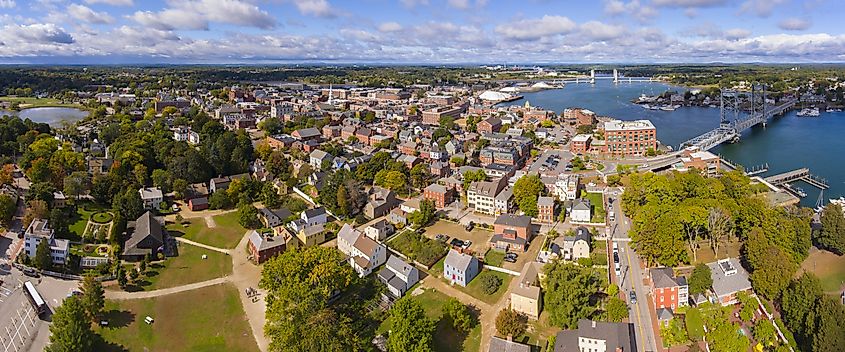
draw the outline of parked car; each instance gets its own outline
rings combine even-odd
[[[504,261],[510,262],[511,263],[515,263],[518,257],[517,253],[509,252],[505,254]]]
[[[40,277],[40,275],[35,269],[31,268],[26,268],[23,270],[23,274],[31,277],[36,278]]]
[[[630,301],[631,304],[635,304],[637,303],[637,299],[635,291],[631,290],[629,295]]]
[[[615,274],[618,276],[622,275],[621,274],[621,267],[619,263],[616,263],[615,266]]]
[[[469,248],[471,246],[472,242],[473,241],[468,240],[464,240],[466,241],[463,241],[463,245],[462,248],[465,249]]]
[[[459,248],[464,248],[465,244],[464,241],[461,240],[456,238],[453,238],[449,243],[452,247]]]
[[[435,238],[437,241],[446,242],[449,237],[450,236],[448,236],[444,234],[437,234],[435,237]]]
[[[466,231],[470,231],[474,228],[474,224],[475,225],[473,221],[470,221],[466,226],[466,228],[465,226]]]

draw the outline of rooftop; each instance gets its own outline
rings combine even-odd
[[[655,129],[655,126],[648,120],[636,120],[630,121],[612,120],[604,123],[605,131],[644,130]]]

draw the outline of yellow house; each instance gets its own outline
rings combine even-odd
[[[524,314],[533,319],[538,319],[542,309],[542,295],[540,285],[539,277],[542,267],[541,263],[532,262],[526,265],[518,279],[519,285],[512,290],[510,299],[511,303],[511,309]]]
[[[309,247],[318,245],[326,241],[326,238],[324,226],[325,225],[319,224],[318,225],[304,226],[296,235],[296,236],[304,247]]]

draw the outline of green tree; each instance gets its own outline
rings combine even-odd
[[[41,240],[38,244],[36,248],[35,262],[34,263],[37,268],[41,270],[50,270],[52,267],[52,258],[50,249],[49,244],[47,240]]]
[[[498,334],[504,337],[517,337],[522,335],[525,331],[527,327],[527,317],[517,311],[507,308],[500,311],[496,317],[495,324]]]
[[[808,326],[808,316],[814,308],[816,303],[823,294],[823,290],[819,279],[810,273],[804,273],[798,278],[792,281],[788,287],[782,293],[780,302],[782,317],[787,328],[795,335],[796,339],[800,342],[808,341],[812,334],[811,330]]]
[[[188,189],[188,182],[184,179],[178,178],[173,180],[172,185],[172,191],[174,192],[177,199],[184,199],[186,193]]]
[[[410,173],[410,177],[412,185],[417,188],[421,189],[427,187],[432,176],[429,169],[428,164],[417,164],[411,169]]]
[[[0,194],[0,222],[5,226],[11,226],[11,221],[16,211],[17,206],[14,200],[9,196],[5,194]]]
[[[349,214],[350,206],[350,202],[348,198],[348,193],[345,187],[341,186],[342,187],[338,187],[336,201],[337,201],[338,215],[342,216],[346,216]]]
[[[538,215],[537,202],[538,198],[545,189],[545,187],[539,175],[533,174],[524,176],[516,181],[513,188],[513,193],[514,199],[520,210],[524,212],[527,216],[535,217]]]
[[[773,323],[767,319],[763,319],[757,322],[753,329],[754,339],[765,346],[771,346],[777,343],[777,335],[775,327]]]
[[[703,319],[699,308],[689,308],[684,318],[685,327],[687,331],[689,339],[695,342],[702,340],[705,335]]]
[[[469,189],[472,182],[485,181],[487,180],[487,176],[483,169],[481,169],[474,171],[468,171],[463,174],[462,179],[462,184],[464,192]]]
[[[67,196],[77,199],[83,194],[91,188],[91,179],[88,173],[84,171],[77,171],[64,178],[64,191]]]
[[[45,350],[48,352],[83,352],[94,351],[93,341],[95,336],[91,328],[89,318],[83,305],[79,298],[74,295],[65,299],[52,316],[52,323],[50,326],[50,343]]]
[[[546,275],[546,287],[544,291],[543,301],[545,302],[546,309],[550,314],[549,319],[551,323],[564,329],[576,328],[578,320],[590,317],[596,310],[591,298],[600,288],[599,280],[593,274],[590,269],[584,268],[560,261],[554,261],[543,267]]]
[[[136,219],[144,213],[144,209],[143,202],[137,189],[128,189],[123,193],[116,194],[113,203],[113,207],[116,212],[121,214],[125,219]]]
[[[104,290],[101,283],[92,276],[89,275],[84,278],[81,290],[83,294],[81,302],[89,318],[92,322],[96,322],[102,313],[105,303]]]
[[[398,300],[391,310],[391,317],[393,320],[393,325],[388,340],[388,346],[390,351],[405,351],[424,352],[433,351],[433,337],[436,326],[435,322],[427,317],[421,305],[414,299],[409,297]]]
[[[419,228],[424,226],[430,223],[434,219],[436,211],[434,204],[431,200],[427,199],[423,199],[420,203],[420,209],[411,213],[408,217],[410,221],[415,227]]]
[[[472,316],[468,307],[456,299],[451,297],[442,308],[443,316],[447,318],[455,329],[466,334],[473,326],[474,322]]]
[[[605,308],[607,315],[607,320],[611,322],[620,322],[624,319],[628,318],[629,314],[627,305],[623,300],[614,296],[609,298],[605,304]]]
[[[839,302],[830,297],[822,296],[817,301],[814,308],[809,313],[807,317],[808,333],[807,339],[811,339],[811,343],[812,351],[839,351],[845,344],[845,306]]]
[[[127,278],[126,273],[122,266],[118,266],[118,268],[115,274],[116,277],[119,285],[119,287],[124,288],[127,286],[128,282]]]
[[[213,193],[209,198],[209,209],[227,209],[232,207],[232,201],[227,194],[223,191],[219,191]]]
[[[744,245],[745,258],[752,270],[749,278],[755,291],[768,298],[773,299],[779,297],[782,290],[788,286],[793,275],[799,266],[792,262],[792,258],[785,253],[781,248],[770,243],[768,239],[762,231],[755,229],[750,234]]]
[[[829,203],[823,210],[820,217],[821,225],[821,229],[816,232],[815,242],[821,247],[841,255],[845,252],[845,217],[842,208],[837,204]]]
[[[706,292],[713,284],[710,268],[706,264],[700,263],[695,266],[693,271],[688,280],[690,294],[697,294]]]
[[[238,214],[239,224],[245,228],[250,229],[255,229],[261,226],[261,222],[258,217],[258,211],[256,207],[251,203],[247,201],[241,201],[238,206]]]
[[[169,171],[162,169],[154,169],[151,175],[151,178],[153,186],[158,187],[162,190],[163,193],[169,193],[171,189],[172,181],[171,182],[172,176]]]

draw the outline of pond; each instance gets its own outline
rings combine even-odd
[[[88,116],[90,112],[74,108],[58,107],[40,107],[38,108],[32,108],[19,111],[4,110],[0,109],[0,116],[7,115],[17,116],[23,119],[31,119],[33,122],[46,123],[53,127],[59,127],[62,121],[75,122],[80,120]]]

